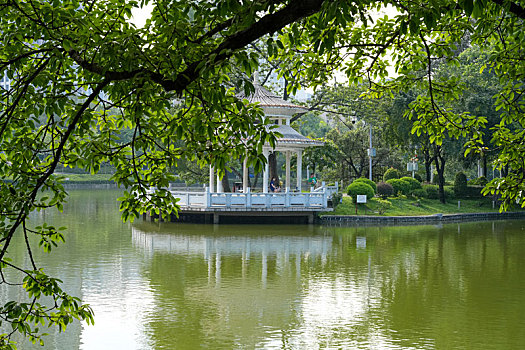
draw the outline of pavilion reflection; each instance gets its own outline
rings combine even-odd
[[[301,274],[301,261],[320,259],[325,264],[332,249],[333,236],[308,233],[303,225],[299,231],[295,226],[288,232],[278,232],[271,229],[256,233],[230,234],[227,227],[191,225],[172,225],[174,231],[164,230],[152,224],[144,223],[132,226],[132,241],[134,246],[140,249],[147,255],[152,256],[156,253],[166,253],[180,255],[200,256],[206,261],[208,268],[208,280],[214,279],[216,283],[220,284],[222,273],[222,260],[226,257],[232,257],[240,260],[241,270],[241,276],[246,277],[249,261],[257,261],[261,268],[260,277],[264,288],[268,277],[268,267],[270,263],[277,270],[287,269],[293,265],[297,279]],[[208,229],[201,230],[204,226]]]

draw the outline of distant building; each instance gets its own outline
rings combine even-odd
[[[0,82],[0,88],[1,90],[5,90],[9,89],[10,85],[10,81],[8,77],[6,72],[4,72],[1,77]]]

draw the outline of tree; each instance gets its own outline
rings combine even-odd
[[[11,180],[1,186],[0,228],[1,232],[0,269],[16,269],[23,273],[27,300],[6,303],[0,310],[2,321],[13,324],[13,330],[0,336],[0,347],[8,347],[13,333],[20,332],[35,341],[41,341],[41,334],[35,325],[41,322],[58,325],[62,329],[74,319],[93,321],[92,309],[62,291],[59,281],[46,275],[31,258],[29,266],[16,266],[9,261],[8,247],[15,234],[39,236],[41,245],[48,251],[65,237],[57,227],[31,227],[27,221],[29,212],[52,207],[61,208],[67,194],[55,172],[62,167],[82,168],[95,174],[105,161],[116,167],[113,180],[127,188],[121,206],[124,219],[130,219],[142,212],[162,208],[166,214],[177,208],[169,193],[161,190],[151,197],[145,192],[150,185],[165,188],[173,177],[169,170],[181,160],[208,162],[223,170],[227,160],[249,154],[252,166],[261,167],[260,151],[264,142],[274,143],[275,139],[260,122],[261,111],[238,100],[234,92],[223,85],[231,66],[240,66],[249,76],[257,65],[257,57],[242,50],[249,43],[288,24],[320,10],[323,1],[309,2],[293,1],[285,7],[271,3],[251,4],[243,8],[232,2],[216,7],[202,2],[198,7],[191,2],[174,6],[169,2],[157,2],[151,18],[144,29],[136,29],[128,20],[135,2],[112,1],[82,2],[65,0],[53,3],[45,1],[0,2],[0,29],[2,33],[0,67],[11,80],[10,88],[1,91],[0,140],[0,177]],[[119,130],[128,130],[133,136],[128,142],[119,142]],[[18,283],[9,280],[2,274],[1,284]],[[39,301],[42,295],[49,296],[50,304]],[[175,113],[167,112],[175,105],[179,106]],[[27,253],[30,258],[33,247],[27,246]],[[248,90],[252,88],[249,82],[243,86]]]
[[[0,4],[0,68],[11,80],[10,87],[1,91],[0,132],[0,177],[11,180],[0,188],[0,269],[17,269],[25,275],[24,286],[28,294],[28,301],[7,303],[0,309],[0,317],[17,331],[39,342],[40,334],[33,325],[42,321],[64,328],[74,318],[92,321],[91,309],[63,292],[58,281],[46,275],[31,258],[30,266],[16,266],[9,261],[8,249],[15,234],[39,236],[43,247],[48,250],[65,237],[56,227],[31,227],[26,219],[31,211],[54,207],[61,209],[66,193],[56,172],[61,167],[82,168],[95,174],[106,161],[117,169],[112,179],[127,189],[121,201],[123,219],[132,219],[144,211],[155,210],[167,215],[177,207],[168,191],[163,191],[172,177],[169,170],[182,159],[212,164],[218,169],[225,169],[226,160],[248,156],[251,165],[260,170],[264,161],[260,152],[264,143],[275,144],[275,138],[262,122],[261,110],[240,101],[226,83],[234,66],[243,72],[239,88],[248,92],[254,88],[248,78],[258,66],[260,55],[247,47],[259,39],[265,44],[269,59],[289,62],[279,74],[292,76],[286,91],[293,93],[304,79],[314,85],[327,81],[335,68],[342,68],[351,83],[367,81],[374,95],[390,94],[417,85],[427,93],[411,105],[415,133],[428,133],[431,144],[442,144],[444,130],[452,136],[473,137],[468,144],[470,152],[483,150],[483,130],[487,119],[464,113],[455,113],[439,106],[445,100],[457,98],[459,89],[454,83],[455,77],[434,77],[432,67],[437,60],[455,62],[454,49],[466,32],[488,54],[491,64],[487,68],[499,78],[501,86],[495,103],[504,115],[491,140],[500,151],[496,166],[509,168],[506,178],[489,182],[486,192],[501,192],[505,204],[518,200],[525,206],[521,193],[525,186],[522,143],[525,132],[518,122],[523,114],[523,21],[525,13],[521,2],[485,1],[395,1],[303,0],[194,2],[156,0],[151,17],[143,28],[137,28],[128,21],[136,1],[109,0],[93,1],[64,0],[52,2],[41,0],[20,1],[2,0]],[[370,13],[391,4],[398,12],[394,17],[373,19]],[[388,61],[392,61],[398,77],[386,81]],[[128,142],[118,142],[118,130],[126,130],[133,135]],[[0,345],[8,346],[12,332],[0,336]],[[150,197],[145,190],[152,184],[161,189]],[[40,295],[48,295],[52,301],[49,308],[40,301]],[[174,113],[168,112],[175,104],[180,108]],[[12,283],[2,276],[1,283]]]

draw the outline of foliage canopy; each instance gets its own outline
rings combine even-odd
[[[447,101],[458,99],[462,91],[457,76],[432,74],[438,64],[456,64],[456,48],[466,35],[488,56],[491,63],[484,68],[494,73],[502,88],[497,92],[496,107],[503,117],[492,133],[492,141],[501,150],[494,166],[508,169],[507,176],[489,183],[485,192],[499,191],[505,204],[515,201],[525,204],[521,195],[525,186],[524,149],[520,146],[525,135],[523,125],[524,19],[525,13],[523,1],[489,0],[462,1],[279,0],[265,1],[155,1],[151,16],[142,29],[130,23],[132,9],[150,2],[115,0],[86,1],[70,0],[0,0],[0,67],[11,83],[0,91],[0,178],[11,179],[0,187],[0,270],[16,269],[23,273],[27,300],[7,303],[0,308],[0,318],[14,327],[0,338],[0,346],[8,347],[13,332],[19,332],[38,342],[41,334],[34,325],[43,322],[64,327],[74,319],[93,320],[91,309],[61,290],[59,281],[50,277],[31,258],[29,266],[16,266],[9,261],[8,249],[15,234],[39,237],[42,248],[49,250],[65,238],[60,229],[44,225],[34,228],[28,220],[29,212],[55,207],[60,210],[66,197],[61,178],[55,174],[60,167],[81,168],[96,174],[103,162],[110,162],[117,170],[112,179],[127,189],[121,201],[123,219],[130,219],[145,211],[162,209],[167,214],[178,207],[167,191],[158,191],[154,197],[145,196],[148,186],[166,187],[172,176],[168,170],[182,159],[214,164],[217,169],[223,169],[228,159],[248,157],[251,164],[260,169],[264,161],[261,150],[265,141],[273,145],[275,138],[261,121],[261,110],[238,99],[229,77],[236,71],[242,75],[238,88],[249,93],[253,88],[249,78],[259,65],[260,55],[248,46],[257,40],[264,45],[269,59],[287,62],[279,74],[291,82],[287,87],[291,94],[299,88],[297,81],[308,81],[314,86],[328,80],[335,68],[341,69],[352,83],[369,82],[371,97],[399,91],[415,85],[426,92],[411,103],[407,116],[414,119],[414,133],[427,133],[431,143],[441,144],[444,135],[470,138],[466,152],[484,152],[483,135],[487,118],[447,108]],[[373,13],[387,6],[398,11],[392,16],[373,17]],[[386,80],[390,60],[397,75],[394,79]],[[42,294],[55,301],[47,306],[39,303]],[[11,284],[2,273],[1,284]],[[32,247],[28,244],[27,253],[30,258]],[[118,136],[126,134],[124,143]]]

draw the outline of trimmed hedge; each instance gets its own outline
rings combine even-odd
[[[466,175],[462,172],[458,172],[455,177],[454,188],[454,192],[456,196],[460,197],[464,195],[467,190],[467,179]]]
[[[357,195],[366,195],[368,200],[374,197],[374,191],[372,187],[368,184],[364,182],[354,182],[348,186],[347,189],[347,194],[353,198],[354,202],[356,201]]]
[[[474,199],[480,199],[485,197],[481,194],[481,190],[485,187],[483,186],[467,186],[466,190],[463,196],[461,197],[465,198]]]
[[[375,195],[377,192],[377,186],[375,182],[369,179],[362,177],[353,181],[353,183],[359,182],[363,182],[369,185],[373,188]]]
[[[377,194],[383,198],[384,199],[394,194],[394,189],[392,185],[388,183],[382,182],[381,182],[377,184]]]
[[[431,199],[437,199],[439,198],[439,194],[438,192],[439,190],[437,185],[426,185],[422,187],[425,190],[426,194],[426,198]]]
[[[423,188],[425,190],[427,199],[439,199],[439,186],[435,185],[424,185]],[[456,197],[452,188],[448,187],[444,187],[445,199],[448,200],[453,199]]]
[[[427,198],[427,193],[425,189],[421,188],[412,191],[412,195],[418,198]]]
[[[343,195],[342,194],[342,193],[337,192],[339,193],[333,193],[332,196],[332,208],[335,209],[341,203]]]
[[[386,182],[391,179],[399,179],[401,176],[401,174],[399,170],[394,168],[390,168],[388,169],[387,169],[383,176],[383,181]]]
[[[448,200],[458,198],[455,195],[453,188],[447,187],[444,188],[445,196],[445,200]]]
[[[410,188],[409,193],[413,193],[414,190],[422,189],[422,185],[421,184],[417,179],[410,177],[403,177],[400,179],[406,181],[410,184]]]
[[[470,183],[467,184],[472,185],[481,186],[485,186],[488,182],[487,178],[484,176],[480,176],[482,177],[479,177],[468,182]]]
[[[396,196],[398,193],[403,193],[401,194],[407,195],[410,193],[411,185],[408,181],[401,179],[391,179],[386,181],[386,183],[389,183],[394,188],[394,192]]]

